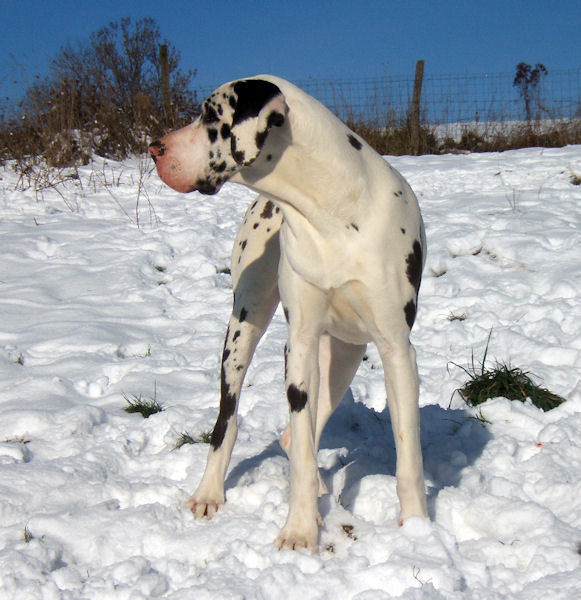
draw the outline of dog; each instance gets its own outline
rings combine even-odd
[[[396,475],[400,525],[409,516],[428,517],[419,429],[419,386],[415,351],[408,338],[416,317],[418,295],[426,252],[425,229],[416,197],[402,175],[322,104],[286,80],[266,74],[225,83],[204,100],[201,116],[195,122],[152,143],[149,150],[161,179],[175,191],[215,195],[226,181],[242,184],[261,194],[249,209],[234,246],[232,264],[234,303],[223,350],[220,407],[204,475],[190,503],[194,515],[211,518],[224,502],[224,481],[237,431],[236,412],[243,378],[257,343],[271,319],[280,297],[288,324],[288,340],[285,350],[285,383],[290,419],[281,441],[290,459],[290,494],[288,515],[277,541],[278,548],[317,550],[319,519],[317,496],[326,491],[317,466],[318,444],[324,425],[345,392],[369,342],[375,342],[381,357],[397,454]]]

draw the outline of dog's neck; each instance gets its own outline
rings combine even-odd
[[[346,223],[361,210],[361,203],[367,202],[373,193],[369,186],[373,183],[373,177],[362,177],[370,160],[378,163],[380,170],[390,168],[362,139],[355,137],[345,125],[326,108],[287,82],[273,81],[281,88],[289,108],[286,122],[281,128],[272,128],[258,159],[250,166],[241,170],[232,178],[233,182],[241,183],[269,196],[280,206],[287,221],[292,223],[300,214],[321,234],[327,230],[336,232],[336,218]],[[342,164],[340,176],[336,177],[337,169],[329,169],[329,164]]]

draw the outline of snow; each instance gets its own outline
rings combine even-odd
[[[288,462],[277,441],[288,420],[283,381],[284,318],[279,309],[250,366],[241,402],[239,436],[226,482],[227,504],[212,521],[195,521],[184,504],[202,476],[208,446],[202,442],[174,448],[182,432],[198,437],[211,429],[217,414],[220,354],[231,303],[229,256],[237,226],[254,193],[229,184],[215,197],[181,196],[164,187],[143,158],[117,163],[96,158],[71,181],[36,192],[17,188],[17,176],[8,168],[0,170],[0,597],[22,599],[167,598],[414,599],[573,598],[581,596],[581,187],[572,185],[571,174],[581,172],[581,145],[561,149],[530,149],[503,153],[389,158],[417,192],[426,222],[429,250],[413,337],[420,371],[422,432],[430,521],[413,518],[398,528],[394,449],[378,353],[370,347],[348,393],[324,433],[319,460],[330,494],[319,501],[324,524],[317,555],[276,550],[274,540],[285,519],[288,499]],[[536,374],[540,383],[568,401],[547,414],[532,406],[495,397],[477,409],[468,409],[454,391],[467,380],[462,367],[481,359],[491,330],[488,361],[501,360]],[[123,411],[127,395],[160,401],[165,410],[146,419]]]

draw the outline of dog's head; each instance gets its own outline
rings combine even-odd
[[[212,93],[204,102],[202,113],[195,122],[166,136],[150,145],[150,154],[155,162],[160,178],[173,189],[183,193],[197,190],[204,194],[214,194],[237,171],[252,164],[259,156],[272,127],[284,126],[288,110],[284,96],[276,85],[264,79],[246,79],[225,84]]]

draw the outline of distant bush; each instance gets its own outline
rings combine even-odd
[[[180,55],[177,50],[166,42],[162,44],[159,29],[153,19],[145,18],[132,23],[129,17],[110,24],[91,35],[87,43],[63,46],[51,64],[49,75],[41,82],[29,88],[13,114],[0,122],[0,161],[15,159],[22,172],[40,160],[53,167],[64,167],[86,163],[93,153],[107,158],[122,159],[130,154],[144,152],[151,137],[190,121],[199,109],[195,94],[189,88],[194,73],[179,70]],[[164,64],[168,84],[164,93]]]

